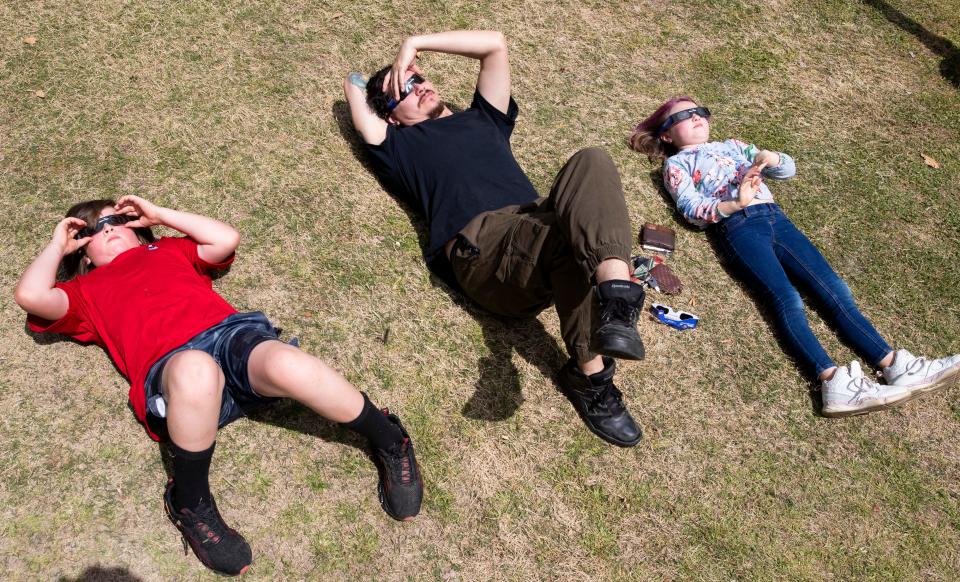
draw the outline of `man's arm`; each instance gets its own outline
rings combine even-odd
[[[469,57],[480,60],[480,69],[477,81],[477,89],[488,102],[502,112],[506,113],[509,105],[511,90],[510,70],[507,45],[503,33],[496,31],[450,31],[409,37],[403,41],[392,69],[386,80],[385,90],[390,90],[395,98],[399,97],[401,84],[407,70],[414,66],[418,51],[432,51]]]
[[[379,145],[386,139],[387,123],[373,112],[367,104],[365,90],[351,82],[351,77],[359,73],[351,73],[345,78],[343,86],[344,93],[350,108],[352,121],[355,128],[367,144]]]

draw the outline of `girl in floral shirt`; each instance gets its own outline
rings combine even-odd
[[[670,99],[636,127],[629,140],[632,148],[648,155],[652,161],[663,161],[664,184],[682,215],[692,224],[715,231],[722,251],[746,284],[772,307],[777,327],[790,353],[821,381],[824,416],[848,416],[896,405],[911,398],[955,383],[960,375],[960,354],[933,360],[915,356],[903,349],[894,351],[858,309],[848,287],[804,234],[784,215],[763,179],[788,179],[797,172],[793,159],[784,153],[772,152],[735,139],[720,142],[710,141],[710,111],[686,96]],[[826,317],[836,330],[869,364],[882,369],[886,384],[877,384],[864,375],[857,361],[838,369],[811,331],[795,282],[803,285],[823,306]]]

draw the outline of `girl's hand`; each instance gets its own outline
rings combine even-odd
[[[394,99],[399,100],[404,79],[407,71],[422,75],[423,73],[415,63],[418,56],[418,49],[413,45],[412,37],[406,39],[401,45],[394,63],[390,71],[384,80],[383,90],[390,93]]]
[[[758,166],[762,165],[765,167],[769,167],[774,168],[779,166],[780,162],[780,157],[778,153],[773,152],[766,150],[762,150],[755,155],[753,163],[754,166]]]
[[[82,219],[75,217],[67,217],[60,221],[55,228],[53,236],[51,240],[50,245],[57,249],[62,257],[73,253],[90,243],[91,237],[75,238],[78,233],[88,225]]]
[[[131,228],[144,227],[150,227],[163,223],[159,216],[161,208],[142,198],[134,195],[125,195],[118,200],[115,206],[115,213],[138,217],[136,219],[124,225]]]
[[[762,181],[761,174],[762,170],[766,167],[766,162],[761,164],[752,166],[745,174],[738,189],[738,204],[743,208],[749,205],[754,199],[759,190]]]

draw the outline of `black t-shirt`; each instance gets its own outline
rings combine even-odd
[[[518,112],[518,106],[511,96],[506,115],[495,107],[476,91],[470,109],[449,116],[425,121],[409,126],[388,126],[385,141],[378,145],[368,144],[373,166],[379,178],[392,193],[421,212],[429,225],[430,241],[426,256],[428,264],[435,272],[445,269],[443,251],[444,244],[478,214],[516,204],[524,204],[537,199],[539,195],[514,158],[509,141]]]

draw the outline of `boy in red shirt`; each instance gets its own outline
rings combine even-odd
[[[247,571],[253,555],[245,539],[223,522],[209,489],[208,475],[218,428],[275,399],[293,398],[325,418],[341,423],[370,439],[380,471],[379,496],[384,510],[394,519],[409,520],[418,513],[422,497],[422,483],[409,436],[395,415],[382,412],[344,378],[320,360],[276,339],[277,331],[261,312],[239,313],[213,290],[210,272],[230,265],[241,236],[226,223],[207,217],[156,206],[140,197],[127,195],[117,200],[94,200],[74,205],[55,229],[52,240],[22,275],[15,292],[16,301],[28,314],[28,324],[33,331],[58,333],[103,347],[130,384],[129,400],[137,417],[155,440],[168,436],[174,471],[164,493],[166,512],[203,564],[221,574],[234,575]],[[182,232],[186,237],[154,239],[150,227],[159,224]],[[61,262],[68,281],[56,281]]]

